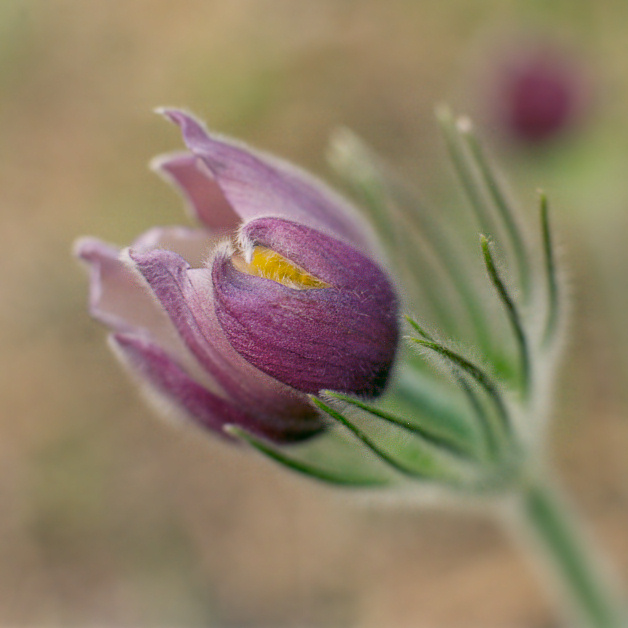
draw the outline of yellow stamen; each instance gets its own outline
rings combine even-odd
[[[330,286],[291,262],[281,255],[271,249],[257,245],[253,251],[250,263],[246,262],[241,256],[235,256],[233,260],[236,267],[241,271],[256,276],[272,280],[292,288],[301,289],[325,288]]]

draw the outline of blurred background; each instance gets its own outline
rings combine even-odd
[[[369,508],[348,495],[290,475],[258,457],[156,420],[104,346],[105,333],[86,313],[87,279],[70,254],[74,238],[88,234],[123,245],[149,226],[186,222],[179,199],[145,167],[152,155],[180,147],[179,132],[150,111],[157,105],[179,105],[194,111],[214,129],[279,154],[334,180],[324,159],[329,134],[340,125],[350,126],[400,170],[428,199],[460,203],[433,116],[434,105],[443,102],[473,116],[526,211],[535,217],[535,188],[549,192],[573,298],[571,333],[559,385],[551,447],[558,472],[619,572],[628,579],[628,175],[628,53],[625,48],[628,5],[624,0],[585,1],[435,0],[106,0],[1,0],[0,13],[0,626],[415,626],[550,627],[556,618],[529,565],[495,525],[477,516],[435,509]]]

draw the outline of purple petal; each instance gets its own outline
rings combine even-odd
[[[124,331],[141,328],[150,329],[155,333],[167,321],[139,276],[125,263],[120,249],[94,238],[82,238],[75,244],[75,255],[88,264],[90,271],[90,314],[113,330]],[[210,235],[207,231],[182,227],[156,227],[142,234],[133,244],[134,249],[145,252],[157,248],[166,248],[180,253],[193,265],[199,266],[211,254],[219,239]]]
[[[85,238],[76,243],[76,255],[90,266],[90,312],[95,318],[115,331],[133,332],[153,339],[203,381],[206,377],[175,331],[170,320],[153,296],[143,279],[126,259],[126,252],[95,239]],[[135,241],[135,246],[144,252],[163,245],[167,245],[184,252],[199,263],[201,258],[205,258],[214,245],[208,233],[203,230],[194,230],[178,227],[150,229]]]
[[[234,231],[239,223],[239,219],[218,185],[195,155],[188,153],[176,153],[157,157],[151,163],[151,168],[159,174],[170,183],[175,185],[183,194],[188,203],[192,215],[208,228]]]
[[[280,443],[291,442],[305,438],[320,430],[319,422],[290,421],[289,417],[274,418],[248,412],[213,393],[193,380],[162,348],[143,337],[130,334],[115,334],[110,338],[115,351],[133,371],[140,375],[141,379],[150,386],[148,388],[169,404],[182,411],[195,422],[228,438],[222,428],[228,424],[235,424],[247,430]]]
[[[383,390],[395,355],[398,338],[397,298],[385,274],[371,261],[346,244],[307,227],[279,219],[266,218],[248,224],[244,232],[255,242],[273,249],[331,286],[326,288],[298,290],[271,280],[237,271],[226,254],[217,254],[212,270],[216,315],[226,336],[236,351],[252,364],[269,375],[303,392],[316,393],[324,388],[374,397]]]
[[[83,238],[75,245],[75,254],[90,266],[90,288],[89,307],[92,316],[114,330],[124,331],[153,326],[158,322],[159,317],[163,318],[150,295],[144,287],[140,279],[119,260],[120,253],[119,249],[93,238]]]
[[[308,433],[322,426],[307,397],[262,373],[236,353],[224,336],[214,312],[210,269],[191,269],[184,259],[169,251],[155,250],[145,253],[130,251],[129,255],[163,307],[186,346],[203,368],[224,391],[225,396],[246,408],[254,408],[262,417],[271,417],[273,421],[286,420],[290,425],[301,422]]]
[[[200,158],[215,178],[229,202],[244,221],[271,215],[291,219],[336,235],[363,250],[372,252],[376,250],[371,234],[367,233],[364,225],[356,211],[349,203],[310,175],[285,162],[245,147],[239,143],[209,134],[194,117],[179,110],[163,109],[162,113],[181,127],[184,140],[190,151]]]

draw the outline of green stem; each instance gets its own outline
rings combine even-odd
[[[548,296],[548,310],[546,323],[543,340],[546,345],[553,337],[558,319],[559,300],[558,287],[558,281],[555,260],[555,256],[551,232],[549,222],[549,207],[547,198],[544,192],[539,192],[541,225]]]
[[[574,620],[579,620],[583,628],[627,628],[628,619],[613,590],[608,584],[598,562],[598,557],[580,531],[574,514],[565,504],[555,488],[539,482],[529,484],[522,492],[521,508],[520,512],[524,521],[544,556],[557,584],[572,607]]]

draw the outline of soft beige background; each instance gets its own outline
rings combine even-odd
[[[85,314],[87,279],[70,256],[71,243],[78,235],[91,234],[123,244],[147,227],[184,220],[177,198],[145,168],[151,155],[180,146],[177,131],[150,112],[155,105],[189,106],[217,130],[241,137],[329,176],[323,159],[328,133],[339,124],[350,125],[435,199],[446,198],[452,181],[432,116],[433,105],[445,100],[479,118],[515,188],[531,211],[536,185],[549,190],[571,273],[574,310],[571,341],[560,383],[552,445],[560,474],[617,568],[628,579],[628,336],[627,329],[628,209],[628,54],[624,46],[628,7],[624,0],[545,2],[490,0],[229,0],[0,0],[0,544],[0,625],[39,626],[415,626],[550,627],[557,621],[530,568],[497,527],[478,517],[433,510],[369,509],[347,495],[289,475],[257,457],[158,422],[140,400],[104,345],[104,331]],[[562,143],[535,152],[505,143],[491,126],[479,86],[490,76],[498,45],[529,29],[570,45],[586,60],[596,95],[585,124]]]

